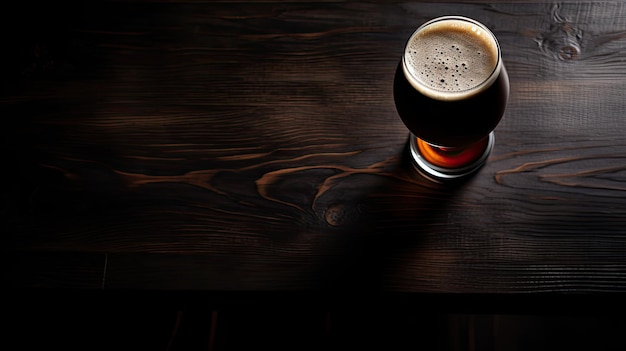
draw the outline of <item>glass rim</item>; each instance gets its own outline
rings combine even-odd
[[[449,101],[465,99],[474,95],[491,86],[496,80],[500,73],[502,65],[501,50],[499,42],[493,32],[483,24],[478,21],[468,17],[456,15],[448,15],[434,18],[420,25],[411,35],[405,44],[402,56],[402,68],[406,79],[415,89],[427,96],[436,100]],[[479,27],[491,37],[495,45],[497,53],[495,67],[486,79],[472,87],[468,89],[456,91],[447,91],[439,90],[425,84],[408,70],[406,62],[406,54],[408,45],[418,33],[432,24],[450,20],[456,20],[470,23]]]

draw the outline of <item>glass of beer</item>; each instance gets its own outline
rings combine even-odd
[[[494,145],[494,130],[504,113],[509,94],[509,79],[503,63],[499,44],[495,36],[486,26],[472,19],[459,16],[446,16],[433,19],[420,26],[408,39],[394,78],[394,98],[397,112],[409,131],[409,149],[412,163],[418,171],[428,178],[438,181],[444,181],[465,177],[476,171],[484,164]]]

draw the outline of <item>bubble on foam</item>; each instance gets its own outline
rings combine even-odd
[[[423,31],[413,36],[407,45],[405,57],[407,68],[413,77],[431,89],[441,92],[460,92],[469,90],[479,85],[489,77],[496,65],[497,51],[494,44],[489,42],[488,34],[473,25],[469,31],[466,24],[464,28],[457,23],[453,25],[444,25]]]

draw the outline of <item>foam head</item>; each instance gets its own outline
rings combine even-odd
[[[473,20],[462,17],[442,17],[428,22],[416,30],[407,42],[403,58],[403,67],[405,76],[412,86],[425,95],[438,100],[454,100],[465,99],[486,89],[495,81],[501,68],[500,52],[498,43],[494,35],[483,25]]]

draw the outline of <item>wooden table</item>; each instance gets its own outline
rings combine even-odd
[[[626,291],[626,15],[626,5],[620,2],[547,3],[543,2],[479,3],[375,2],[250,2],[139,1],[60,2],[20,2],[4,10],[0,108],[3,123],[1,211],[2,283],[5,290],[104,293],[171,293],[180,298],[274,297],[314,295],[337,299],[359,295],[401,296],[420,305],[440,297],[488,297],[515,306],[520,299],[547,296],[563,302],[575,295],[602,300]],[[406,159],[407,131],[395,111],[392,94],[393,75],[407,37],[425,20],[452,13],[472,17],[486,24],[498,36],[511,83],[510,102],[496,133],[495,150],[479,173],[459,186],[439,185],[417,176]]]

